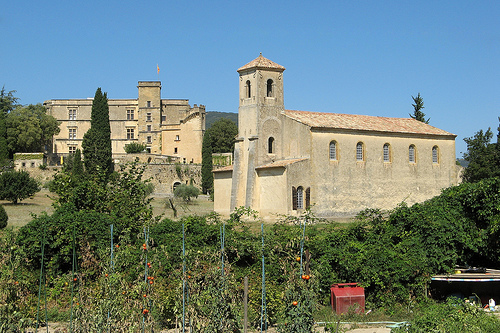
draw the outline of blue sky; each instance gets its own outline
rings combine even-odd
[[[411,97],[420,93],[424,100],[426,114],[432,125],[457,134],[457,158],[467,149],[462,138],[472,136],[479,130],[491,127],[496,135],[500,110],[500,1],[381,1],[167,1],[93,1],[29,1],[17,0],[4,3],[0,12],[0,84],[7,90],[16,90],[22,104],[38,103],[50,99],[81,98],[92,97],[98,86],[108,93],[108,98],[137,98],[137,80],[158,80],[156,65],[160,67],[163,98],[188,98],[191,104],[204,104],[208,111],[238,112],[238,76],[236,69],[257,57],[261,51],[264,56],[284,66],[285,105],[287,109],[394,117],[407,117],[413,110]]]

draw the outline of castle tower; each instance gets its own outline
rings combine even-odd
[[[149,153],[160,154],[161,152],[161,133],[160,129],[161,121],[161,82],[157,81],[138,81],[138,142],[146,144],[146,148]]]
[[[235,164],[233,170],[231,201],[231,211],[240,206],[252,207],[256,174],[255,167],[281,158],[282,146],[281,122],[279,115],[284,109],[283,78],[284,67],[273,62],[260,54],[257,58],[237,70],[239,74],[239,106],[238,123],[239,133],[235,146]]]

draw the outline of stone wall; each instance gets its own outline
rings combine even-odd
[[[173,194],[173,187],[180,184],[192,184],[201,190],[201,165],[197,164],[163,163],[153,163],[153,162],[146,165],[146,169],[142,179],[151,179],[152,184],[155,186],[155,193],[157,194],[166,195]],[[62,166],[49,166],[42,170],[40,167],[27,167],[22,169],[27,171],[30,175],[44,186],[53,178],[53,176],[57,171],[62,170]],[[116,169],[120,168],[117,164]]]

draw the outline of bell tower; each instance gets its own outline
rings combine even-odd
[[[279,116],[284,109],[283,78],[284,67],[264,57],[260,54],[257,58],[236,70],[239,74],[239,97],[238,126],[239,132],[235,147],[235,163],[233,170],[231,201],[231,211],[240,206],[252,207],[256,173],[255,168],[263,164],[271,162],[280,157],[281,145],[281,124]]]

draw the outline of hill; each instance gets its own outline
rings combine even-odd
[[[238,113],[226,112],[211,111],[207,111],[206,114],[206,129],[210,128],[213,123],[222,118],[226,118],[231,120],[237,124],[238,124]]]

